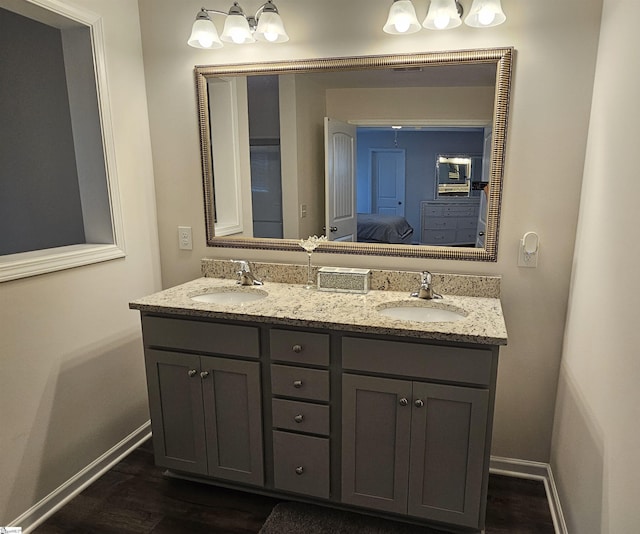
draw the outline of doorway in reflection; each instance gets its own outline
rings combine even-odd
[[[279,93],[278,75],[271,76],[256,76],[247,78],[247,90],[251,187],[253,230],[253,236],[263,238],[283,238],[281,155]]]
[[[442,244],[458,246],[475,246],[483,178],[483,151],[486,129],[482,127],[358,127],[357,132],[357,182],[358,242],[421,244]]]

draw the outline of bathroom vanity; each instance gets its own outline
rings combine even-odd
[[[303,289],[301,285],[268,282],[261,289],[236,287],[233,279],[203,278],[130,303],[130,307],[141,312],[155,460],[172,474],[228,487],[354,510],[463,531],[478,531],[484,528],[491,435],[499,347],[507,341],[499,298],[453,296],[429,302],[410,299],[407,292],[373,291],[366,294],[329,293]],[[398,305],[432,307],[460,312],[459,320],[444,322],[415,322],[384,316],[379,310]],[[230,302],[218,296],[231,293],[246,294],[256,299],[230,296]],[[213,294],[213,302],[200,302],[192,297]]]

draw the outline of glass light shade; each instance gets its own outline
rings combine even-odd
[[[506,18],[501,6],[501,0],[474,0],[468,15],[465,19],[465,24],[469,26],[482,28],[496,26],[505,22]]]
[[[248,21],[244,15],[240,15],[230,14],[226,19],[223,31],[220,37],[222,41],[231,42],[237,44],[254,43],[255,41],[250,29]]]
[[[289,40],[281,18],[278,13],[264,11],[259,18],[257,27],[254,35],[257,40],[275,43],[285,42]]]
[[[460,26],[462,22],[458,12],[455,0],[431,0],[430,6],[426,17],[423,23],[423,27],[433,30],[440,30],[451,29]]]
[[[388,18],[382,30],[390,34],[410,34],[419,31],[421,27],[416,15],[415,8],[410,0],[395,0],[390,9]]]
[[[192,27],[192,31],[187,44],[195,48],[208,49],[213,49],[220,48],[224,45],[221,42],[214,24],[208,16],[202,18],[199,14]]]

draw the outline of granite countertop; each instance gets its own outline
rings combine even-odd
[[[330,292],[304,289],[302,285],[272,282],[267,282],[261,287],[239,287],[234,280],[204,277],[131,302],[128,307],[141,311],[218,319],[243,320],[315,328],[328,328],[341,331],[400,336],[446,341],[498,345],[507,345],[507,334],[500,299],[494,298],[443,295],[443,299],[427,301],[409,297],[408,292],[372,290],[365,294]],[[417,306],[430,306],[464,311],[467,315],[462,319],[451,322],[421,322],[393,319],[379,313],[376,307],[395,302],[410,303]],[[268,296],[262,299],[241,304],[217,304],[194,301],[190,297],[200,294],[225,289],[247,291],[262,290],[268,292]]]

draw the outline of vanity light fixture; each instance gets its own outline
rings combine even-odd
[[[483,28],[496,26],[502,24],[507,19],[502,9],[501,0],[473,0],[472,6],[468,15],[465,19],[465,24],[469,26]]]
[[[427,15],[421,27],[433,30],[443,30],[455,28],[461,25],[464,8],[458,0],[431,0]],[[386,33],[395,35],[415,33],[421,29],[413,4],[411,0],[395,0],[390,8],[388,18],[383,28]],[[470,11],[464,21],[468,26],[482,28],[496,26],[504,22],[506,18],[501,6],[501,0],[473,0]]]
[[[272,0],[268,0],[256,12],[255,16],[246,16],[238,2],[234,2],[228,12],[210,9],[201,8],[192,27],[191,35],[188,40],[188,45],[196,48],[211,49],[221,48],[224,42],[239,44],[253,43],[257,40],[272,43],[279,43],[288,41],[289,39],[278,11]],[[210,16],[211,13],[226,16],[223,32],[220,36]]]
[[[389,12],[388,18],[383,28],[385,32],[393,35],[414,33],[420,30],[420,25],[413,4],[410,0],[394,0]]]
[[[431,0],[428,12],[423,24],[424,28],[435,30],[442,30],[451,29],[460,26],[462,23],[461,17],[463,13],[463,9],[460,3],[456,0]]]

